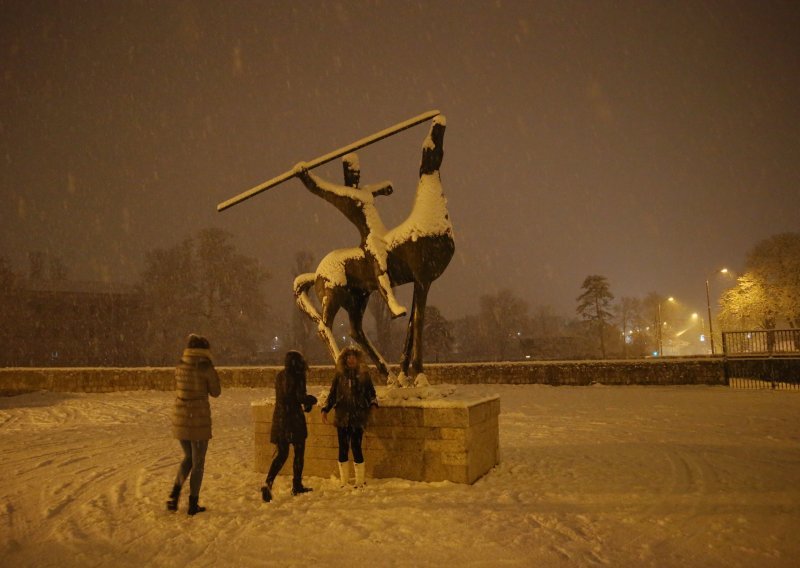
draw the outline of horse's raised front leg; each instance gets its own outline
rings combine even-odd
[[[321,299],[322,307],[322,315],[315,307],[309,296],[309,292],[316,282],[316,273],[304,273],[294,279],[293,288],[297,306],[304,313],[314,322],[317,328],[317,333],[327,347],[335,365],[339,352],[338,347],[331,329],[331,325],[340,306],[339,302],[335,300],[333,290],[326,288]]]
[[[318,335],[327,346],[335,366],[339,355],[339,349],[332,328],[337,313],[341,304],[334,298],[334,293],[327,290],[322,299],[322,314],[317,326]]]
[[[387,363],[363,331],[363,318],[370,296],[365,294],[359,298],[354,299],[353,306],[348,312],[350,325],[350,334],[353,339],[369,356],[375,364],[380,374],[385,382],[389,382],[390,374]]]

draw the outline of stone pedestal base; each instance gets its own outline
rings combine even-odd
[[[499,462],[499,426],[500,398],[496,397],[468,399],[456,397],[431,400],[404,400],[394,397],[389,400],[381,400],[381,407],[372,410],[362,445],[368,478],[399,478],[417,481],[448,481],[472,484]],[[338,444],[335,426],[322,424],[319,406],[315,406],[311,412],[306,414],[309,433],[306,443],[304,476],[338,477]],[[252,402],[255,448],[255,469],[265,474],[271,463],[275,447],[269,442],[274,401]],[[291,475],[292,459],[291,454],[280,473]]]

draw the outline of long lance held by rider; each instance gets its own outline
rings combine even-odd
[[[409,119],[322,156],[308,162],[306,167],[310,170],[357,150],[431,119],[441,113],[437,110],[432,110]],[[218,212],[222,211],[296,176],[294,170],[290,170],[217,205]]]

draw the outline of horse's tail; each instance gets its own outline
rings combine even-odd
[[[309,297],[308,292],[314,285],[316,280],[316,273],[304,273],[296,277],[293,283],[293,290],[298,307],[314,321],[318,326],[321,322],[323,318]]]

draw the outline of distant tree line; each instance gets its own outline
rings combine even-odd
[[[703,317],[695,313],[691,319],[684,306],[651,292],[643,301],[635,298],[623,298],[616,304],[610,303],[613,298],[607,278],[597,275],[587,276],[582,286],[583,292],[578,298],[577,312],[595,335],[600,355],[605,358],[608,341],[614,355],[619,354],[620,338],[623,356],[640,356],[649,352],[658,353],[665,340],[676,345],[677,352],[693,338],[697,337],[697,323],[701,325],[699,331],[704,333],[714,325],[716,345],[721,345],[721,332],[726,331],[770,330],[778,328],[800,329],[800,233],[784,233],[769,237],[757,243],[747,254],[744,273],[737,277],[735,285],[725,290],[718,303],[719,315],[714,322],[705,322]],[[684,332],[693,328],[695,332],[684,336]]]
[[[721,331],[768,330],[778,327],[800,329],[800,233],[785,233],[770,237],[756,244],[747,254],[745,273],[738,277],[734,286],[724,291],[718,303],[718,317],[712,322],[706,321],[706,314],[694,313],[685,305],[652,291],[642,298],[622,297],[616,301],[607,278],[601,275],[589,275],[583,281],[580,294],[576,298],[576,319],[557,316],[549,306],[537,306],[530,310],[527,303],[509,290],[479,297],[479,313],[455,320],[449,349],[437,352],[440,359],[468,360],[622,358],[669,354],[701,354],[709,352],[709,331],[713,326],[716,344],[721,346]]]
[[[316,335],[316,327],[295,308],[288,322],[282,322],[271,312],[264,287],[271,275],[256,260],[237,253],[231,233],[217,229],[205,229],[169,248],[148,250],[142,275],[134,286],[70,281],[66,264],[41,253],[31,254],[28,275],[15,274],[6,259],[0,259],[0,365],[101,365],[110,366],[174,364],[188,331],[203,333],[211,339],[218,362],[225,365],[277,364],[288,347],[302,350],[312,363],[329,364],[329,355]],[[449,321],[435,305],[428,305],[424,332],[426,362],[645,357],[653,354],[706,353],[708,323],[702,315],[689,313],[688,308],[653,291],[642,298],[614,296],[607,278],[597,274],[586,276],[576,297],[575,317],[560,316],[549,305],[530,305],[509,289],[477,297],[477,312]],[[747,255],[746,270],[721,297],[714,332],[800,326],[800,233],[785,233],[760,241]],[[376,295],[369,304],[372,328],[367,330],[373,342],[391,363],[399,359],[407,320],[392,320],[385,305]],[[314,269],[314,255],[303,250],[296,254],[291,277]],[[347,322],[338,321],[335,331],[341,344],[349,343]]]

